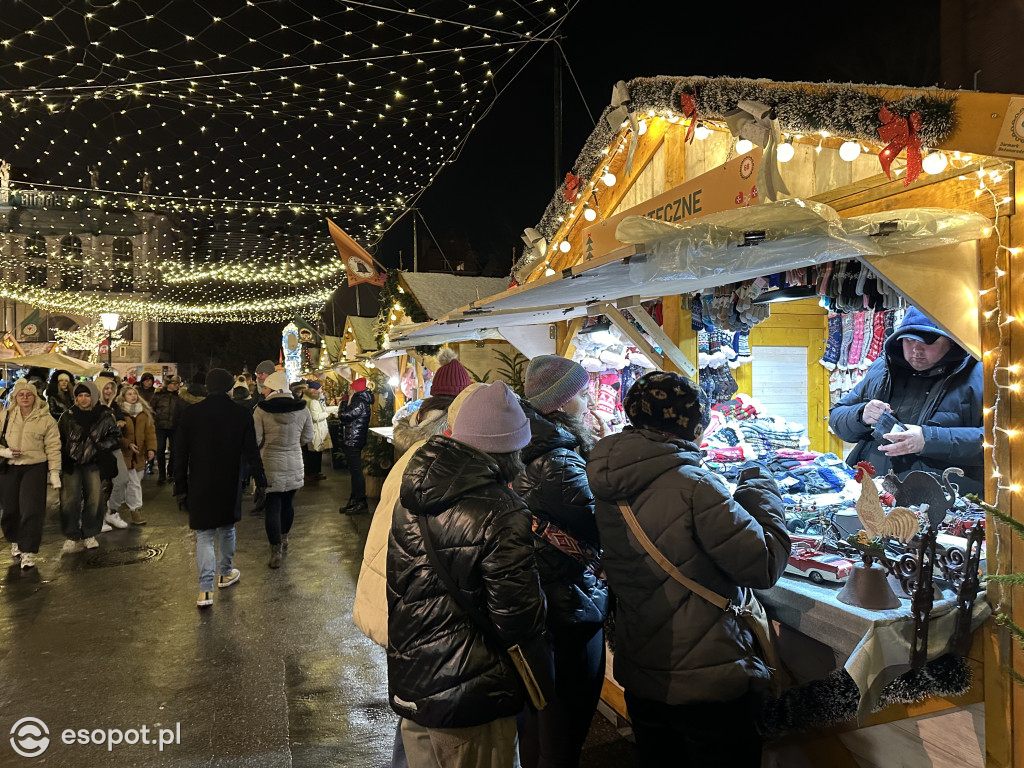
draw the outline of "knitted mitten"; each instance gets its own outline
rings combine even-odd
[[[736,334],[736,344],[735,349],[739,358],[751,358],[751,350],[749,342],[749,331],[742,331]]]
[[[853,342],[853,328],[854,318],[852,313],[847,313],[842,316],[841,325],[842,340],[840,347],[840,354],[837,368],[844,370],[848,367],[848,361],[849,349]]]
[[[895,309],[884,313],[885,317],[884,329],[885,331],[885,337],[888,338],[894,332],[895,328],[902,319],[902,313]],[[899,320],[897,317],[899,314]]]
[[[694,295],[691,299],[690,303],[691,319],[691,329],[698,332],[704,328],[703,315],[703,305],[699,295]]]
[[[828,337],[826,341],[825,353],[819,362],[830,371],[834,371],[840,355],[841,335],[841,316],[830,312],[828,319]]]
[[[709,333],[714,330],[713,309],[714,295],[711,293],[704,293],[701,295],[702,309],[702,318],[704,323],[704,327]]]
[[[726,364],[715,370],[716,386],[716,397],[718,402],[730,400],[736,393],[739,389],[736,381],[732,374],[731,370]]]

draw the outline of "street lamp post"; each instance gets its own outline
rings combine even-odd
[[[100,318],[102,326],[107,332],[108,352],[107,354],[108,358],[107,365],[108,369],[112,369],[112,332],[117,328],[120,318],[118,313],[101,313]]]

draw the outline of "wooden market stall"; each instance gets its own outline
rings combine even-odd
[[[417,339],[470,338],[489,329],[531,324],[553,329],[558,353],[571,354],[575,335],[586,317],[638,306],[641,298],[676,294],[753,277],[746,262],[705,281],[676,284],[664,273],[650,272],[656,285],[630,279],[643,273],[649,245],[634,237],[627,244],[616,238],[617,227],[629,214],[698,225],[701,217],[746,207],[752,217],[768,196],[824,204],[849,223],[866,218],[878,224],[906,209],[964,211],[985,217],[985,231],[959,241],[872,253],[862,240],[860,257],[905,298],[943,326],[986,364],[986,499],[1015,520],[1024,520],[1020,489],[1020,382],[1022,344],[1019,252],[1024,243],[1024,220],[1015,209],[1024,199],[1024,97],[995,94],[719,79],[660,77],[623,83],[562,187],[557,190],[540,223],[523,236],[530,249],[516,268],[513,288],[443,315],[432,326],[396,334],[401,344]],[[968,658],[975,672],[974,684],[964,696],[888,707],[864,719],[863,726],[984,701],[985,766],[1024,766],[1024,732],[1012,728],[1015,712],[1024,712],[1024,688],[1013,684],[1011,675],[1024,673],[1024,655],[1007,630],[991,619],[976,634]],[[772,318],[751,331],[751,344],[792,348],[805,362],[809,436],[820,450],[840,449],[826,430],[828,383],[818,360],[827,331],[827,313],[812,301],[773,308]],[[689,311],[680,301],[665,301],[660,328],[634,311],[655,364],[693,374],[699,357]],[[1024,565],[1024,543],[1003,528],[999,547],[992,543],[998,524],[989,516],[988,573],[1013,573]],[[1012,588],[989,585],[989,599],[995,611],[1024,624],[1024,601]],[[855,764],[830,735],[804,738],[808,755],[824,750],[832,764]],[[753,373],[739,370],[740,385],[754,389]]]

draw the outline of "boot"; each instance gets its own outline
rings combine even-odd
[[[367,501],[365,500],[356,501],[342,512],[346,515],[360,515],[369,513]]]
[[[132,524],[137,525],[145,525],[146,523],[143,517],[141,508],[137,509],[133,509],[129,510]]]
[[[289,538],[288,534],[282,534],[282,538],[281,545],[282,553],[286,553],[288,549],[289,543]]]
[[[270,558],[268,564],[270,568],[275,569],[280,567],[282,563],[282,545],[270,545]]]

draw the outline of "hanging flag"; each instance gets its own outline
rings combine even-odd
[[[367,282],[380,286],[384,286],[386,275],[378,271],[372,256],[331,220],[327,219],[329,230],[345,266],[350,287]]]

